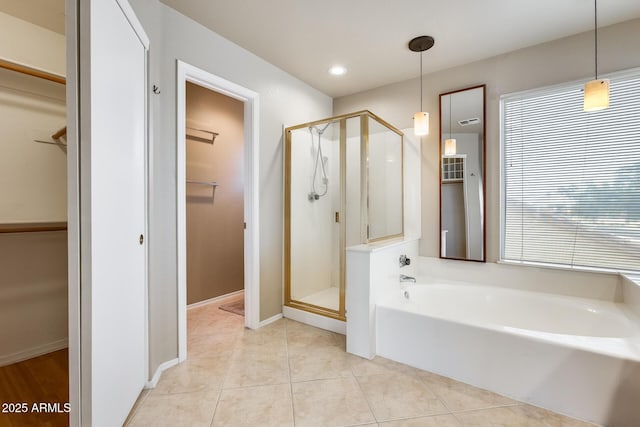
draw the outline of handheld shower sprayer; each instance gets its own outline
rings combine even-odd
[[[324,127],[320,129],[316,126],[310,126],[309,128],[312,145],[313,147],[314,137],[313,132],[314,128],[318,136],[318,147],[315,153],[315,159],[311,187],[311,191],[308,195],[308,200],[311,202],[318,200],[323,196],[327,194],[328,188],[328,177],[326,171],[326,164],[329,159],[322,154],[322,135],[330,125],[328,122]],[[321,193],[316,190],[316,184],[319,166],[320,166],[321,176],[321,181],[324,189]]]

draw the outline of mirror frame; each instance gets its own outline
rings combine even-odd
[[[446,92],[439,95],[439,155],[438,159],[439,179],[438,183],[439,193],[439,210],[438,247],[438,256],[442,259],[448,259],[464,261],[480,262],[485,263],[487,258],[486,249],[486,225],[487,221],[486,200],[487,186],[486,149],[486,84],[482,84]],[[442,97],[480,88],[482,89],[482,126],[483,138],[481,147],[483,156],[482,160],[483,178],[482,187],[483,201],[482,205],[483,217],[482,229],[483,248],[482,259],[472,259],[442,256],[442,166],[443,146],[442,101]]]

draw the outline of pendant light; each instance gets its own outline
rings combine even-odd
[[[594,0],[595,40],[595,79],[585,83],[584,90],[584,103],[583,107],[584,111],[596,111],[608,108],[609,106],[609,79],[598,79],[598,36],[597,13],[597,0]]]
[[[414,52],[420,52],[420,111],[414,114],[414,132],[416,136],[428,135],[429,131],[429,113],[424,111],[423,110],[423,82],[422,59],[422,52],[423,52],[431,48],[434,44],[434,38],[430,36],[420,36],[411,40],[408,45],[409,49]]]
[[[445,156],[452,156],[456,155],[456,139],[452,137],[452,106],[453,94],[450,94],[449,97],[449,137],[450,138],[445,140]]]

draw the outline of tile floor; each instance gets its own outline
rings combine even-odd
[[[255,331],[243,329],[243,317],[217,309],[213,304],[188,311],[188,360],[182,364],[165,371],[155,389],[143,392],[129,418],[127,426],[229,426],[240,427],[297,426],[361,426],[365,427],[438,426],[448,427],[477,426],[586,426],[590,425],[437,375],[381,358],[370,361],[346,353],[344,336],[284,319]]]

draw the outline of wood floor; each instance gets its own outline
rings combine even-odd
[[[0,367],[0,427],[25,427],[36,426],[48,427],[69,426],[69,413],[63,412],[68,401],[68,350],[64,349],[11,365]],[[11,404],[22,404],[27,403],[28,413],[16,413],[16,406]],[[39,405],[44,403],[50,405]]]

